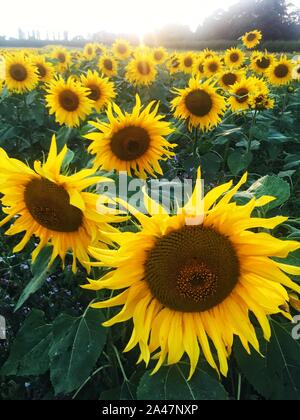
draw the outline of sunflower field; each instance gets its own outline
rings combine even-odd
[[[112,46],[90,43],[82,49],[72,50],[57,46],[26,50],[10,49],[0,51],[0,400],[40,399],[97,400],[257,400],[300,399],[300,56],[296,54],[274,54],[260,48],[261,32],[254,30],[243,35],[236,46],[223,51],[171,51],[161,47],[134,46],[119,38]],[[191,183],[190,193],[179,203],[171,186],[187,184]],[[170,209],[164,206],[162,189],[152,188],[154,181],[169,187]],[[142,185],[139,193],[128,185]],[[125,184],[127,194],[119,193]]]

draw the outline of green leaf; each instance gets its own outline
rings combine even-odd
[[[138,400],[227,400],[228,396],[226,391],[220,382],[198,367],[190,381],[187,380],[189,368],[187,365],[181,363],[179,364],[161,368],[157,373],[151,376],[149,371],[144,374],[140,382],[137,392]]]
[[[247,190],[257,198],[265,195],[270,196],[276,197],[276,199],[268,204],[264,207],[266,211],[273,209],[280,206],[287,201],[290,197],[290,187],[288,183],[280,177],[275,175],[267,175],[257,180],[257,181]]]
[[[271,320],[272,334],[271,340],[269,343],[261,339],[261,351],[264,357],[262,357],[253,350],[252,354],[249,356],[239,343],[235,346],[234,353],[239,366],[242,372],[254,388],[263,396],[268,399],[277,400],[300,400],[300,343],[292,338],[292,329],[294,326],[292,323],[286,324]]]
[[[243,154],[236,150],[232,152],[231,152],[228,157],[227,163],[230,170],[233,175],[237,175],[242,171],[248,168],[249,164],[250,164],[253,157],[252,153],[250,152]]]
[[[53,327],[53,335],[54,339],[50,351],[50,361],[51,381],[54,387],[56,394],[63,393],[68,393],[78,388],[88,378],[102,351],[106,342],[107,334],[107,330],[101,326],[104,319],[100,310],[94,310],[89,308],[81,317],[75,318],[65,314],[60,315],[55,321]]]
[[[27,300],[31,295],[41,288],[44,283],[46,279],[54,268],[53,265],[50,269],[48,266],[49,262],[52,252],[52,247],[48,246],[48,247],[43,248],[32,267],[33,278],[27,285],[23,291],[15,307],[14,311],[16,311],[22,307],[22,306]]]
[[[2,367],[0,374],[5,376],[14,375],[18,376],[41,375],[47,371],[49,367],[49,358],[48,353],[52,339],[52,326],[46,323],[44,317],[44,313],[39,310],[33,309],[28,316],[19,331],[11,347],[9,358]]]

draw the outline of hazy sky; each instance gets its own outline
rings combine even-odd
[[[212,12],[220,7],[225,8],[237,2],[237,0],[120,0],[49,0],[45,1],[39,0],[3,0],[1,12],[0,35],[17,36],[19,27],[26,31],[34,29],[40,31],[43,36],[48,31],[50,36],[53,32],[62,32],[67,29],[71,36],[88,34],[103,30],[119,33],[128,32],[140,35],[155,29],[167,23],[177,23],[188,24],[193,31],[201,21]]]

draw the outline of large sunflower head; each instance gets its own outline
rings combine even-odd
[[[107,112],[108,123],[100,122],[89,122],[99,131],[88,134],[84,137],[92,141],[88,149],[90,153],[96,155],[95,160],[96,167],[109,171],[113,170],[124,171],[131,175],[135,175],[145,179],[148,174],[155,177],[155,173],[163,174],[158,160],[165,160],[175,155],[171,150],[175,145],[169,143],[165,137],[174,132],[169,123],[162,121],[163,116],[157,115],[159,103],[155,107],[155,102],[151,102],[146,108],[142,109],[141,101],[137,94],[136,103],[131,114],[127,113],[124,114],[116,104],[110,105]]]
[[[232,111],[240,111],[248,109],[250,105],[249,102],[251,95],[257,91],[256,82],[253,78],[248,78],[243,77],[240,81],[234,84],[229,91],[230,95],[228,102],[230,104]]]
[[[204,72],[207,77],[210,77],[215,75],[221,71],[222,71],[223,65],[223,64],[220,57],[216,56],[213,56],[215,57],[205,59],[204,64]]]
[[[269,68],[266,74],[268,78],[270,83],[274,85],[281,85],[286,84],[290,82],[292,78],[293,65],[291,61],[286,58],[286,56],[281,56],[279,60],[275,60],[271,66]]]
[[[99,261],[100,266],[114,267],[111,271],[98,281],[91,280],[84,288],[95,290],[121,290],[109,299],[91,305],[96,308],[122,307],[120,312],[103,325],[109,326],[132,319],[133,323],[132,335],[125,351],[129,351],[138,344],[140,352],[139,362],[144,361],[147,365],[151,358],[158,360],[154,372],[164,364],[171,365],[179,362],[186,353],[190,361],[190,378],[195,371],[201,352],[211,366],[226,376],[228,371],[228,358],[231,353],[234,337],[238,337],[249,354],[251,345],[259,353],[259,343],[253,323],[253,314],[261,327],[266,340],[270,340],[271,330],[268,317],[273,314],[285,314],[281,308],[289,299],[286,288],[300,292],[300,286],[292,281],[287,274],[300,275],[299,267],[284,264],[279,261],[300,247],[299,242],[280,240],[261,230],[270,230],[288,219],[284,217],[260,218],[252,215],[254,210],[272,201],[273,197],[264,196],[258,199],[254,198],[244,205],[237,205],[232,199],[239,188],[247,180],[245,175],[235,187],[230,181],[213,189],[202,199],[200,178],[189,202],[177,215],[171,216],[149,197],[145,196],[145,205],[149,215],[140,214],[137,210],[125,204],[141,225],[139,233],[126,233],[118,235],[119,249],[106,252],[94,248],[90,251]]]
[[[113,56],[106,54],[105,54],[100,57],[98,64],[98,66],[100,70],[105,76],[112,77],[117,76],[118,72],[118,63],[114,58]]]
[[[55,114],[56,121],[60,124],[64,124],[70,127],[74,127],[79,125],[81,120],[84,120],[91,112],[94,105],[93,101],[89,98],[90,90],[82,86],[79,82],[75,81],[73,77],[69,77],[67,81],[66,81],[61,77],[56,78],[47,86],[46,105],[49,109],[50,114]]]
[[[156,64],[161,64],[165,62],[168,56],[168,54],[165,48],[161,47],[156,47],[158,48],[153,49],[152,54],[153,59]]]
[[[192,52],[187,52],[180,55],[180,61],[181,71],[185,72],[183,73],[191,74],[193,71],[193,69],[195,61],[195,54]]]
[[[221,120],[221,116],[224,114],[226,107],[225,99],[217,91],[216,87],[208,80],[202,83],[200,83],[198,78],[191,78],[188,87],[184,89],[175,89],[174,92],[178,94],[172,101],[172,109],[174,112],[175,117],[187,120],[190,131],[193,127],[197,127],[205,131],[211,130],[215,126],[219,124]]]
[[[124,60],[130,57],[131,53],[131,47],[128,41],[127,41],[123,39],[120,39],[116,40],[112,47],[112,51],[115,57],[116,58],[120,60]]]
[[[223,89],[227,90],[231,88],[235,83],[240,81],[244,75],[244,72],[240,70],[228,69],[227,69],[218,74],[218,83]]]
[[[252,31],[245,33],[242,37],[242,41],[245,47],[249,49],[251,49],[258,45],[260,42],[262,38],[262,34],[261,31],[256,30],[252,30]]]
[[[62,47],[56,47],[52,52],[51,57],[57,60],[57,70],[61,72],[65,71],[69,66],[71,62],[71,55],[69,51],[66,48]]]
[[[36,160],[33,170],[20,161],[8,157],[4,150],[0,149],[1,166],[0,171],[0,191],[3,196],[1,200],[4,212],[7,216],[0,222],[1,227],[13,219],[13,223],[5,234],[12,235],[24,233],[23,240],[14,248],[13,252],[21,251],[33,235],[39,239],[39,244],[32,254],[34,261],[42,248],[49,244],[53,246],[52,257],[50,263],[58,256],[64,261],[67,252],[71,251],[73,255],[73,271],[76,271],[76,259],[89,269],[86,263],[89,261],[88,248],[92,244],[97,245],[99,241],[108,242],[105,233],[115,231],[106,223],[119,221],[119,219],[108,212],[104,206],[100,203],[98,195],[83,190],[106,179],[94,176],[94,171],[89,168],[68,176],[61,173],[61,168],[67,152],[66,146],[58,154],[55,136],[53,137],[48,157],[44,164]]]
[[[6,55],[5,60],[5,82],[8,89],[13,92],[19,93],[23,93],[27,91],[33,90],[37,84],[39,79],[37,70],[35,66],[25,57],[23,53],[17,53],[13,54]]]
[[[128,64],[126,68],[126,72],[125,76],[127,80],[131,83],[135,85],[144,85],[148,86],[154,82],[156,78],[157,74],[157,70],[152,58],[150,55],[136,55]]]
[[[245,56],[244,52],[238,48],[231,48],[227,50],[226,51],[224,55],[224,59],[226,66],[234,68],[238,68],[242,66],[243,62],[244,62]]]
[[[90,90],[88,98],[93,101],[93,105],[96,111],[99,112],[103,110],[116,96],[114,85],[108,78],[104,78],[100,77],[98,73],[94,71],[88,70],[87,75],[81,75],[81,82],[82,86]]]
[[[47,62],[45,57],[41,55],[37,55],[37,56],[32,57],[31,62],[37,69],[39,80],[44,83],[47,83],[51,81],[53,77],[54,73],[54,66],[49,62]]]
[[[254,72],[261,74],[265,74],[273,63],[274,61],[274,57],[273,55],[266,52],[253,52],[251,56],[251,67]]]
[[[84,46],[84,48],[83,53],[85,58],[88,60],[92,60],[96,55],[96,45],[92,43],[89,43]]]

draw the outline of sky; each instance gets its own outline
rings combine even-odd
[[[225,8],[237,2],[237,0],[109,0],[49,0],[45,1],[39,0],[2,0],[1,12],[0,35],[18,37],[18,28],[22,28],[25,32],[33,30],[38,30],[45,36],[48,30],[49,35],[67,30],[71,37],[78,35],[85,36],[103,30],[115,33],[130,33],[141,36],[145,33],[150,32],[168,23],[188,24],[194,31],[200,22],[218,8]]]

